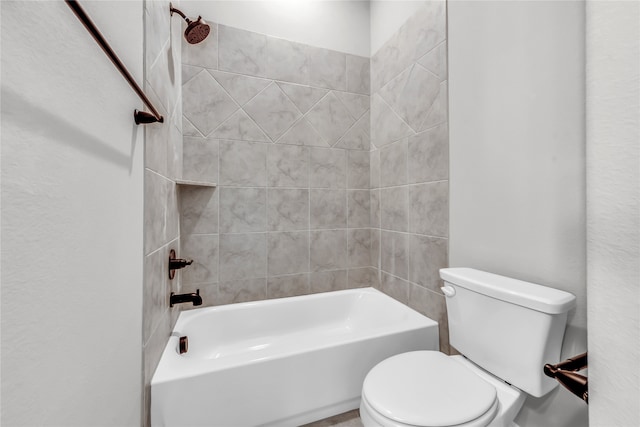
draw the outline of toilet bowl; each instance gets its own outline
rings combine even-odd
[[[567,292],[539,285],[467,268],[440,269],[440,274],[445,283],[442,289],[446,302],[450,344],[463,355],[451,356],[435,351],[418,351],[396,355],[379,363],[369,372],[364,380],[360,408],[361,419],[364,427],[511,427],[527,395],[542,397],[557,387],[557,383],[544,375],[543,368],[546,363],[558,363],[568,312],[575,304],[575,296]]]
[[[449,356],[436,351],[417,351],[398,355],[385,360],[370,371],[364,382],[360,410],[361,419],[365,427],[429,427],[434,426],[479,427],[507,427],[511,426],[525,399],[526,394],[487,373],[461,356]]]

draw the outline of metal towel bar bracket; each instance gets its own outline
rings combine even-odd
[[[159,113],[139,86],[116,54],[88,15],[76,0],[65,0],[66,3],[82,23],[105,53],[113,63],[147,107],[151,110],[151,113],[143,111],[134,110],[134,119],[136,124],[145,124],[157,122],[164,123],[164,118]]]
[[[566,388],[574,394],[582,399],[588,404],[588,378],[575,372],[588,367],[587,353],[585,353],[575,356],[555,365],[547,364],[544,367],[544,373],[548,376],[555,379]]]

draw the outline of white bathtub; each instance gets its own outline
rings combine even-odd
[[[364,377],[373,366],[391,355],[414,350],[439,348],[437,323],[372,288],[366,288],[263,301],[197,309],[181,313],[151,382],[151,422],[153,426],[296,426],[358,408]],[[189,351],[179,355],[179,336],[188,336]]]

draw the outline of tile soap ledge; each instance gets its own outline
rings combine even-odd
[[[190,186],[211,187],[217,187],[217,184],[212,182],[199,181],[193,180],[180,179],[176,179],[176,185],[185,186]]]

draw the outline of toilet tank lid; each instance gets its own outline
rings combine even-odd
[[[566,312],[574,307],[576,298],[573,294],[561,290],[477,270],[469,268],[446,268],[440,270],[440,276],[444,281],[490,297],[549,314],[558,314]]]

